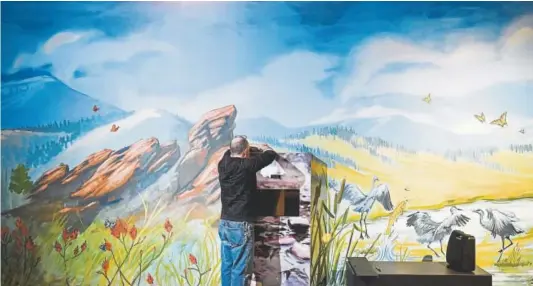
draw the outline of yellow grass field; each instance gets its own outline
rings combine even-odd
[[[503,172],[491,169],[480,164],[459,160],[455,162],[433,154],[426,153],[410,154],[388,148],[378,148],[378,153],[394,160],[394,164],[385,163],[362,148],[355,148],[348,142],[330,137],[322,137],[314,135],[297,141],[310,147],[319,148],[355,161],[359,167],[359,171],[340,165],[328,169],[328,176],[337,179],[346,179],[347,183],[356,183],[365,191],[370,189],[373,175],[377,175],[382,182],[389,184],[392,200],[395,205],[404,200],[408,199],[408,209],[427,210],[435,210],[447,206],[469,203],[479,200],[509,200],[533,197],[533,154],[519,154],[509,151],[500,151],[484,160],[497,163],[504,168],[514,172]],[[509,265],[500,267],[499,272],[504,273],[522,272],[533,267],[533,249],[524,246],[533,245],[533,229],[514,239],[515,245],[505,252],[501,260]],[[494,267],[501,244],[501,240],[488,234],[477,245],[477,266],[488,268]],[[421,257],[434,254],[422,244],[400,238],[395,245],[396,253],[406,252],[408,257]],[[376,206],[369,216],[370,220],[388,215],[380,204]],[[359,214],[352,213],[350,220],[358,220]],[[360,246],[364,248],[372,241],[363,241]]]
[[[356,161],[361,171],[338,165],[337,167],[328,169],[328,176],[338,179],[345,178],[348,183],[355,183],[367,191],[371,186],[372,176],[376,175],[383,182],[390,185],[393,204],[408,199],[410,209],[439,209],[445,206],[467,203],[481,199],[490,200],[506,200],[533,197],[533,154],[519,154],[508,151],[502,151],[495,154],[486,160],[497,163],[503,167],[512,169],[514,172],[505,173],[497,170],[493,170],[479,164],[463,161],[453,162],[437,155],[427,153],[409,154],[387,148],[379,148],[378,152],[393,159],[396,164],[386,164],[363,149],[356,149],[343,140],[335,140],[332,136],[326,137],[321,137],[314,135],[298,141],[310,147],[318,147]],[[369,217],[375,218],[387,215],[380,206],[375,208]]]

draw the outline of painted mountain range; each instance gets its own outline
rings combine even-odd
[[[310,131],[317,128],[340,125],[350,128],[359,136],[379,138],[394,144],[400,145],[412,150],[428,150],[438,152],[444,152],[448,150],[487,147],[499,147],[506,148],[511,144],[523,144],[533,142],[533,136],[530,134],[520,134],[517,129],[511,136],[503,136],[498,134],[498,130],[487,134],[471,134],[465,135],[452,132],[445,129],[414,121],[402,115],[391,115],[382,117],[370,118],[360,118],[348,119],[325,124],[317,124],[308,126],[289,128],[269,118],[259,118],[241,119],[237,123],[236,133],[254,138],[266,137],[281,138],[301,132]],[[424,136],[413,136],[417,134],[424,134]],[[525,129],[530,129],[526,125]],[[267,129],[267,133],[262,131]],[[453,145],[449,144],[453,141]]]
[[[86,156],[80,163],[71,166],[64,163],[60,163],[39,175],[24,205],[4,212],[4,215],[15,216],[39,222],[49,222],[56,214],[65,214],[72,224],[80,228],[86,227],[99,215],[106,217],[117,213],[121,215],[132,214],[142,210],[142,202],[137,198],[144,193],[148,203],[153,203],[161,199],[167,204],[180,204],[183,211],[184,205],[193,206],[200,202],[204,205],[212,205],[218,203],[220,192],[217,179],[216,164],[225,151],[233,135],[234,121],[237,113],[234,106],[229,106],[213,110],[204,115],[188,132],[186,151],[182,151],[175,140],[163,144],[155,137],[138,140],[119,149],[104,148]]]
[[[1,90],[2,98],[1,108],[2,112],[2,129],[15,129],[28,128],[60,122],[67,121],[77,121],[83,118],[90,118],[97,114],[103,117],[114,116],[118,117],[127,113],[118,108],[95,99],[73,89],[47,71],[37,70],[23,70],[14,74],[2,76],[2,86]],[[98,107],[98,114],[93,109],[94,105]],[[30,114],[33,116],[19,116]]]

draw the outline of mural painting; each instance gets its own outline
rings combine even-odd
[[[525,285],[533,283],[533,193],[533,6],[528,2],[149,2],[2,2],[1,154],[2,262],[1,283],[7,285],[220,285],[219,241],[216,230],[220,209],[216,164],[234,135],[245,135],[255,143],[267,144],[284,155],[286,177],[305,178],[299,188],[299,217],[260,217],[256,227],[255,279],[258,285],[340,285],[345,256],[366,256],[369,260],[420,261],[426,254],[443,261],[448,237],[455,228],[476,236],[478,265],[494,275],[494,285]],[[274,183],[267,178],[278,171],[269,168],[259,175],[266,189]]]

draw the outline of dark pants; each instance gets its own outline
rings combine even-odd
[[[250,285],[253,271],[254,228],[253,224],[248,222],[238,222],[221,219],[219,225],[219,235],[221,242],[221,276],[222,286],[245,286]]]

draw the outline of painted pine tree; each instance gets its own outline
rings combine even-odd
[[[21,195],[26,195],[31,189],[33,185],[30,177],[28,173],[29,170],[22,164],[18,164],[12,171],[10,179],[9,188],[11,192]]]

